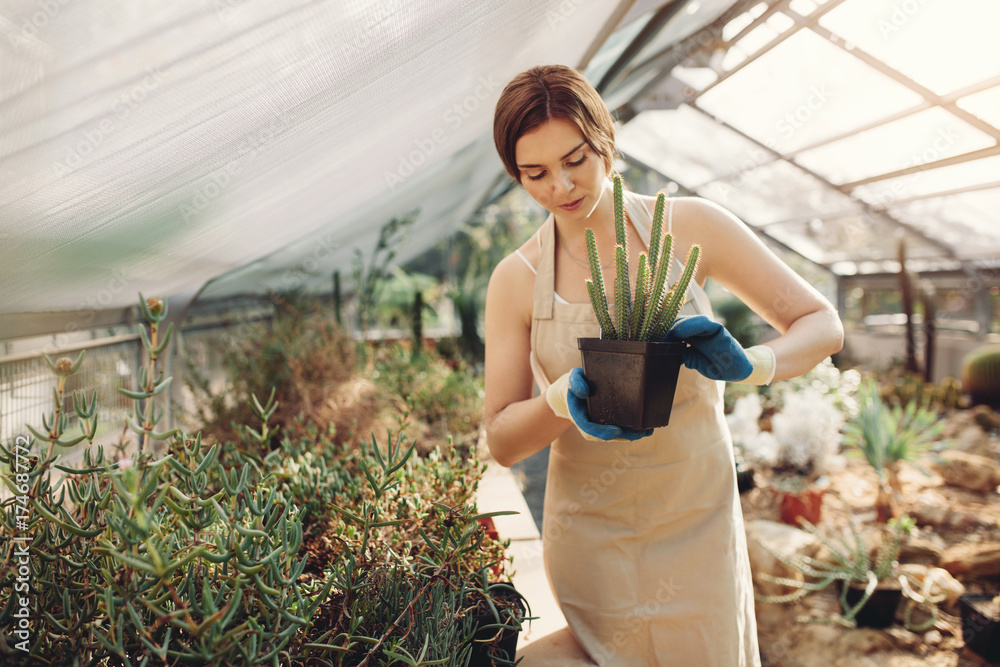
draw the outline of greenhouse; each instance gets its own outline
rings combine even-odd
[[[1000,6],[989,0],[504,0],[114,3],[18,0],[0,10],[0,512],[0,664],[19,665],[827,665],[982,665],[1000,662],[1000,54],[994,39]],[[598,417],[597,396],[608,394],[584,345],[588,330],[605,343],[674,347],[671,386],[638,408],[642,418]],[[505,112],[545,85],[543,119],[508,121]],[[564,88],[585,106],[591,90],[602,108],[577,117],[562,111]],[[616,365],[613,382],[639,384]]]

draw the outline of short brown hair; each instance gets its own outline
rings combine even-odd
[[[562,65],[537,66],[515,76],[504,89],[496,105],[494,121],[494,139],[496,148],[508,173],[520,184],[521,178],[515,157],[515,149],[518,140],[550,120],[559,119],[573,122],[579,129],[589,146],[601,157],[610,173],[615,153],[614,121],[599,93],[578,71]]]

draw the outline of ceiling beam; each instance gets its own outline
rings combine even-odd
[[[588,66],[590,62],[613,33],[618,29],[619,25],[635,5],[638,0],[621,0],[616,8],[605,22],[602,28],[592,42],[578,64],[577,69],[582,72]]]
[[[688,0],[675,0],[660,7],[604,74],[595,88],[602,94],[606,92],[611,84],[656,36],[677,13],[681,9],[687,4]]]

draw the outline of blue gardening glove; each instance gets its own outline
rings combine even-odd
[[[633,441],[652,435],[653,429],[638,431],[621,427],[596,423],[588,420],[586,400],[590,393],[590,387],[585,378],[582,368],[576,367],[553,382],[546,392],[547,401],[556,415],[573,421],[585,439],[593,441],[603,441],[620,442]]]
[[[760,345],[744,350],[721,323],[716,322],[703,315],[680,318],[667,333],[666,340],[687,342],[690,346],[683,352],[683,365],[710,379],[751,384],[768,384],[773,379],[775,366],[774,351],[769,347]]]

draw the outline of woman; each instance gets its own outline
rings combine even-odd
[[[590,275],[583,232],[594,229],[601,258],[614,258],[615,235],[610,176],[615,148],[613,120],[597,92],[578,72],[564,66],[536,67],[512,79],[495,107],[495,145],[507,170],[550,215],[535,235],[497,265],[489,283],[486,308],[486,390],[484,415],[490,453],[507,467],[551,445],[543,524],[543,551],[548,579],[579,648],[599,665],[759,665],[751,583],[741,511],[735,484],[731,441],[723,414],[721,380],[765,383],[802,374],[842,347],[843,330],[833,306],[778,259],[733,215],[703,198],[670,199],[665,227],[674,235],[674,257],[684,258],[693,244],[702,246],[702,256],[681,321],[670,334],[693,343],[680,374],[669,426],[647,433],[597,426],[567,407],[587,392],[575,339],[600,334],[584,282]],[[743,350],[713,318],[703,287],[709,276],[733,293],[782,334],[765,345]],[[625,192],[629,248],[646,248],[654,198]],[[604,263],[605,284],[613,284],[614,263]],[[678,260],[669,277],[674,281],[682,268]],[[634,286],[637,261],[629,262]]]

